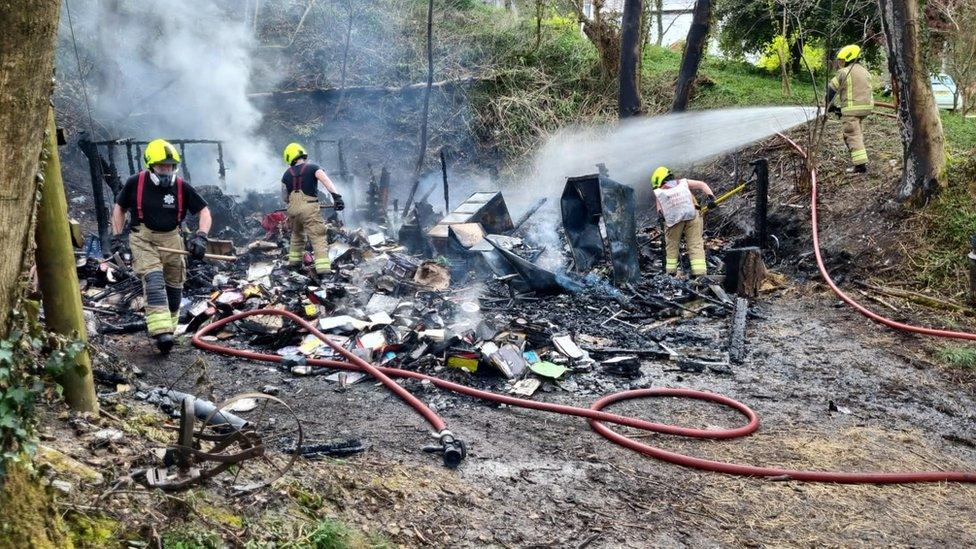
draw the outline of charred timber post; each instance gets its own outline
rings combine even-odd
[[[94,200],[96,220],[101,248],[104,255],[108,255],[111,245],[108,227],[108,211],[105,201],[103,186],[104,177],[102,172],[101,159],[96,144],[94,144],[85,133],[79,140],[78,145],[88,159]]]
[[[127,141],[125,143],[127,159],[129,174],[130,176],[136,174],[136,169],[135,165],[133,161],[132,150],[132,146],[131,142]]]
[[[36,250],[35,257],[46,325],[52,331],[87,343],[87,337],[80,292],[68,222],[68,213],[57,147],[54,112],[51,108],[48,118],[48,130],[44,144],[46,159],[43,173],[44,179],[37,211],[37,221],[35,227]],[[98,404],[94,389],[90,356],[86,347],[75,356],[73,365],[67,365],[57,378],[64,389],[65,400],[74,411],[97,412]],[[101,178],[95,180],[97,186],[101,188]]]
[[[725,290],[743,297],[757,297],[763,281],[767,272],[762,258],[761,251],[758,247],[747,247],[743,248],[736,248],[728,250],[725,256],[725,278],[723,284]]]
[[[766,250],[768,239],[768,189],[769,183],[768,160],[763,157],[752,162],[756,179],[755,233],[756,243],[760,250]]]
[[[222,143],[218,141],[217,145],[218,163],[218,174],[221,188],[226,190],[226,171],[223,154]]]
[[[108,163],[111,174],[111,185],[114,197],[116,197],[121,190],[121,185],[115,183],[119,183],[118,170],[116,160],[116,143],[112,143],[107,146]]]
[[[445,203],[445,215],[451,211],[449,197],[449,187],[447,170],[446,147],[442,147],[439,152],[441,167],[443,186],[443,191]]]
[[[180,149],[180,161],[184,179],[189,183],[192,183],[192,179],[189,171],[187,165],[186,161],[185,144],[182,143],[179,145]]]

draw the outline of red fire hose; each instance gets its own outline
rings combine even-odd
[[[192,338],[193,344],[202,349],[231,356],[269,362],[286,362],[282,356],[236,349],[203,341],[202,337],[232,322],[254,315],[279,315],[294,321],[334,349],[349,362],[323,359],[307,359],[307,364],[369,373],[411,406],[437,431],[447,466],[456,466],[464,456],[464,446],[446,428],[445,422],[418,399],[390,378],[405,378],[429,381],[439,388],[498,403],[586,418],[595,431],[615,443],[645,455],[676,464],[703,470],[738,475],[809,481],[845,483],[894,483],[955,481],[962,482],[976,482],[976,473],[939,471],[911,473],[847,473],[791,470],[726,463],[679,454],[639,442],[611,430],[604,423],[612,423],[653,432],[695,438],[730,439],[748,435],[759,429],[759,419],[756,413],[742,403],[721,395],[692,389],[654,388],[625,391],[605,396],[594,403],[589,409],[522,399],[473,388],[416,372],[401,369],[374,366],[331,341],[310,323],[291,312],[273,309],[263,309],[237,313],[201,328]],[[608,405],[626,400],[663,396],[688,398],[718,403],[736,410],[748,419],[747,425],[730,429],[697,429],[657,423],[601,411]]]
[[[834,293],[843,301],[861,314],[872,320],[897,330],[938,337],[959,339],[976,341],[976,334],[971,333],[936,329],[911,325],[898,322],[882,316],[868,309],[850,297],[839,288],[828,273],[821,254],[819,238],[817,200],[817,179],[816,170],[811,170],[811,214],[813,247],[818,268],[822,277]],[[794,141],[782,133],[777,134],[794,147],[803,158],[807,156],[805,151]]]

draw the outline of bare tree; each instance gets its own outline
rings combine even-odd
[[[707,44],[712,4],[711,0],[697,0],[694,10],[692,23],[688,33],[677,81],[675,95],[672,107],[673,112],[684,111],[687,107],[690,97],[692,87],[697,77],[697,72]]]
[[[661,46],[663,42],[664,27],[663,26],[663,0],[654,0],[655,18],[657,34],[656,37],[656,45]]]
[[[416,176],[418,177],[422,169],[426,153],[428,136],[428,127],[430,96],[431,89],[433,82],[433,55],[432,30],[433,0],[428,0],[427,13],[427,32],[426,49],[428,69],[427,76],[427,81],[424,96],[424,105],[422,119],[420,149],[416,166],[415,171]]]
[[[931,90],[928,71],[924,69],[919,23],[920,12],[917,0],[878,0],[887,44],[889,69],[899,91],[898,111],[903,147],[903,171],[899,194],[901,200],[913,199],[917,202],[924,202],[946,184],[944,145],[944,138],[941,123]]]
[[[571,5],[583,27],[583,32],[596,48],[600,58],[601,77],[606,81],[611,81],[618,73],[620,54],[620,28],[616,21],[616,13],[603,11],[607,0],[592,0],[592,14],[588,17],[584,12],[582,0],[572,0]]]
[[[640,21],[643,8],[642,0],[625,0],[621,36],[618,106],[618,114],[621,119],[639,114],[641,107],[637,75],[641,45]]]

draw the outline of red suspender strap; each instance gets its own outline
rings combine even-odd
[[[299,172],[297,176],[294,171],[294,167],[290,168],[289,170],[292,177],[292,182],[293,192],[299,192],[301,189],[301,179],[308,164],[307,161],[301,165],[301,167]]]
[[[184,214],[183,205],[183,180],[180,176],[176,178],[177,202],[177,221],[179,224],[182,220]]]
[[[147,173],[145,170],[139,172],[138,176],[136,201],[137,215],[138,218],[141,222],[143,219],[143,210],[142,206],[143,202],[143,192]]]

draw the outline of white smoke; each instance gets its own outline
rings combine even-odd
[[[228,192],[275,189],[281,173],[281,161],[268,142],[256,134],[262,115],[247,98],[254,64],[255,41],[242,16],[227,6],[239,5],[218,0],[167,0],[155,2],[116,0],[73,0],[71,7],[75,35],[84,65],[90,67],[85,76],[97,125],[113,133],[98,138],[171,139],[223,139]],[[216,147],[193,145],[187,147],[188,163],[195,184],[217,183]],[[61,45],[71,44],[67,17],[62,14]],[[77,74],[73,56],[60,56],[66,65],[60,73]]]

